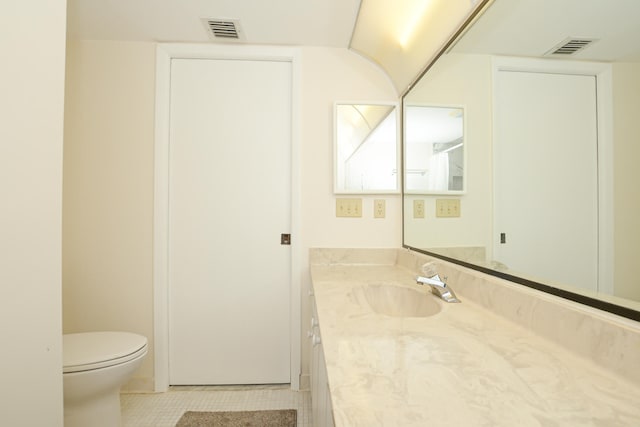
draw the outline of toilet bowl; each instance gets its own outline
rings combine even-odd
[[[63,369],[64,423],[65,427],[113,427],[120,426],[121,420],[119,391],[121,386],[127,382],[139,366],[147,352],[147,339],[143,336],[126,332],[88,332],[63,335]]]

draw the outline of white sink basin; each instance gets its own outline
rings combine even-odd
[[[366,301],[373,311],[380,314],[397,317],[426,317],[431,316],[440,312],[442,308],[442,304],[429,292],[421,292],[417,290],[402,286],[383,284],[378,285],[369,285],[363,288],[364,294]]]

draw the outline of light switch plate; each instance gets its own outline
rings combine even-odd
[[[460,199],[436,199],[436,217],[449,217],[447,218],[456,217],[460,217]]]
[[[336,198],[336,217],[362,217],[362,199],[358,198]]]

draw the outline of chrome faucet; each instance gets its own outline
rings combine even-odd
[[[456,296],[454,292],[444,281],[446,277],[442,281],[438,273],[430,277],[417,276],[416,280],[418,284],[429,285],[433,293],[445,301],[449,303],[459,303],[461,302]]]

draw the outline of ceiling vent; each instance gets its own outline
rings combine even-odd
[[[238,20],[228,19],[203,19],[203,21],[211,38],[217,41],[225,40],[230,41],[239,40],[243,40],[243,34]]]
[[[598,39],[590,38],[568,38],[563,41],[555,46],[544,55],[547,56],[571,56],[581,51],[594,42]]]

